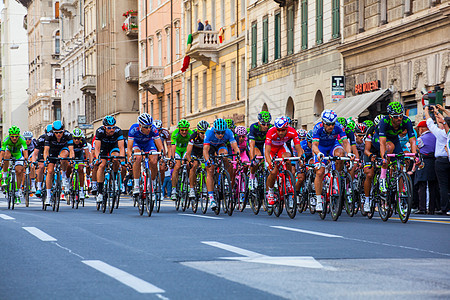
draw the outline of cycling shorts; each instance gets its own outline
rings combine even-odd
[[[275,147],[273,146],[271,147],[270,156],[271,159],[277,158],[281,158],[283,154],[287,152],[287,153],[291,154],[289,148],[288,148],[285,143],[283,146]]]
[[[152,140],[148,142],[143,144],[139,144],[135,142],[133,142],[133,151],[137,151],[136,152],[140,151],[145,152],[156,151],[157,149],[153,141]]]
[[[50,148],[49,155],[48,157],[49,163],[55,163],[55,161],[54,159],[59,157],[62,151],[66,151],[69,152],[69,151],[68,147],[53,147],[55,148]]]
[[[117,141],[116,143],[110,144],[102,143],[101,146],[100,152],[100,156],[111,156],[113,152],[120,152]]]
[[[325,155],[326,156],[333,156],[335,151],[335,150],[340,149],[344,150],[341,144],[336,140],[334,145],[328,147],[318,146],[319,151]],[[319,167],[319,161],[316,154],[314,154],[314,162],[316,165],[316,167]],[[320,167],[325,167],[326,163],[326,160],[322,160],[321,164],[320,162]]]
[[[393,143],[395,147],[393,153],[395,154],[399,154],[403,152],[403,150],[399,140],[395,141],[386,140],[386,143],[389,142]],[[380,145],[379,141],[377,142],[373,142],[372,140],[372,147],[373,147],[379,151],[380,151]]]
[[[240,157],[242,162],[248,162],[250,161],[248,156],[246,152],[247,151],[243,151],[241,152],[240,153]]]

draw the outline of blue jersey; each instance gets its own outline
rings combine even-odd
[[[206,131],[204,141],[204,145],[210,145],[215,147],[219,146],[224,145],[228,142],[230,142],[230,144],[235,143],[236,143],[233,132],[229,129],[226,129],[224,136],[220,139],[217,138],[214,132],[215,131],[214,127],[212,127]]]
[[[312,157],[312,150],[308,145],[308,144],[307,140],[304,140],[300,142],[300,145],[304,152],[306,158],[308,159]]]
[[[356,142],[355,135],[353,131],[349,129],[346,129],[345,132],[351,146],[354,145],[356,145]]]
[[[342,140],[347,139],[346,133],[343,130],[342,126],[338,123],[335,124],[335,126],[330,134],[326,133],[322,122],[319,122],[314,126],[313,131],[313,142],[319,142],[319,146],[326,148],[333,147],[335,146],[336,142]]]
[[[404,116],[400,125],[396,131],[393,127],[392,121],[389,116],[385,116],[380,122],[378,126],[379,128],[379,137],[386,137],[387,141],[393,142],[394,144],[399,143],[399,134],[406,130],[407,132],[407,136],[408,140],[415,137],[412,123],[408,117]]]
[[[149,143],[149,142],[160,138],[158,132],[157,128],[153,125],[152,126],[149,134],[148,135],[144,135],[139,129],[139,123],[134,123],[129,130],[128,137],[129,141],[134,141],[134,144],[143,145]]]

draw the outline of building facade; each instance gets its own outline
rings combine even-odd
[[[183,96],[182,74],[181,71],[182,61],[184,57],[182,43],[182,12],[183,0],[165,0],[163,1],[139,1],[139,61],[140,107],[141,112],[146,112],[151,114],[153,118],[162,120],[164,127],[170,128],[174,128],[180,119],[184,117],[182,96]],[[134,18],[131,15],[129,19]]]
[[[23,25],[27,31],[28,41],[28,76],[29,80],[28,85],[28,127],[36,136],[43,133],[46,125],[54,121],[61,119],[61,88],[60,51],[61,32],[59,26],[59,1],[25,0],[17,0],[27,8],[27,14],[24,19]]]
[[[246,57],[246,34],[247,30],[246,15],[246,0],[193,0],[184,2],[184,39],[187,46],[186,55],[190,57],[190,65],[184,74],[184,80],[183,84],[185,105],[184,114],[191,123],[191,127],[195,126],[202,119],[212,123],[216,118],[232,118],[236,124],[246,124],[246,72],[247,68]],[[206,19],[211,26],[211,30],[199,30],[198,19],[206,28]]]
[[[97,57],[96,104],[94,126],[96,128],[101,125],[103,117],[107,115],[113,115],[117,121],[117,126],[127,131],[131,124],[135,122],[139,112],[138,83],[138,44],[136,34],[127,34],[129,30],[123,30],[123,20],[125,20],[124,14],[131,10],[136,11],[138,4],[137,0],[98,0],[96,3],[96,36],[97,44],[96,53]],[[129,28],[131,32],[131,23]]]
[[[77,1],[65,1],[60,4],[61,51],[60,59],[61,57],[62,82],[63,88],[61,98],[62,120],[68,130],[72,130],[78,126],[78,116],[85,117],[85,103],[81,89],[84,71],[84,27],[83,0]]]
[[[448,106],[450,102],[450,1],[446,0],[386,1],[349,0],[345,1],[344,8],[346,16],[344,24],[343,37],[343,45],[339,47],[344,59],[344,70],[346,77],[346,95],[354,95],[362,91],[357,87],[370,82],[378,83],[380,89],[390,89],[392,93],[392,100],[401,101],[405,106],[407,114],[415,124],[422,119],[422,92],[433,90],[437,86],[444,89]],[[378,113],[385,111],[384,105],[378,105],[369,110]]]
[[[311,129],[323,110],[334,106],[331,95],[331,82],[332,76],[343,76],[343,60],[337,48],[341,41],[341,27],[343,17],[341,1],[305,0],[297,1],[249,0],[248,7],[249,45],[248,50],[248,99],[247,112],[250,123],[257,121],[257,114],[262,110],[267,110],[275,117],[286,115],[292,118],[294,127],[307,129]]]
[[[28,53],[27,32],[23,27],[23,17],[27,14],[27,10],[15,0],[3,0],[4,7],[2,11],[1,22],[1,60],[2,64],[1,69],[2,84],[1,91],[1,104],[2,118],[0,122],[4,130],[0,136],[7,135],[9,129],[12,125],[16,125],[23,131],[28,130],[28,118],[24,117],[28,115],[28,97],[27,93],[28,81]]]

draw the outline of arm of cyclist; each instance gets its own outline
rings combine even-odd
[[[75,158],[74,149],[73,150],[73,145],[70,145],[68,146],[69,150],[69,157],[71,158]]]
[[[48,160],[47,159],[49,155],[50,146],[44,146],[44,152],[43,154],[44,162]]]
[[[270,144],[266,144],[264,148],[264,155],[266,163],[268,164],[269,170],[272,170],[273,167],[272,162],[270,155],[271,150],[271,146]]]
[[[124,141],[123,139],[118,141],[119,153],[120,156],[125,156],[125,152]]]
[[[210,145],[208,144],[204,144],[203,149],[203,156],[206,162],[210,161],[209,151],[210,149]]]
[[[102,140],[96,140],[95,143],[94,155],[94,159],[98,160],[96,161],[98,162],[100,160],[99,155],[100,157],[101,141]]]
[[[233,142],[230,143],[232,144],[230,144],[232,148],[234,153],[237,154],[237,157],[235,158],[240,159],[240,151],[236,141]]]
[[[188,143],[185,155],[185,159],[186,158],[188,162],[191,162],[191,155],[193,147],[194,146],[190,143]]]
[[[161,139],[159,138],[158,138],[154,140],[155,145],[157,148],[158,152],[160,152],[164,154],[164,147]]]
[[[322,161],[324,155],[320,151],[318,147],[319,145],[319,141],[317,141],[313,140],[312,146],[312,150],[313,154],[317,155],[318,160],[321,161]]]

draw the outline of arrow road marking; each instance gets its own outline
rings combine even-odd
[[[269,226],[273,228],[281,229],[298,232],[315,235],[332,238],[343,238],[342,236],[330,234],[318,232],[293,228],[281,226]]]
[[[9,216],[4,214],[0,214],[0,218],[4,219],[5,220],[14,220],[15,218]]]
[[[35,227],[21,227],[36,237],[43,241],[56,241],[58,240],[54,238],[46,233]]]
[[[212,241],[203,241],[202,243],[215,247],[229,251],[244,256],[242,257],[221,257],[221,259],[231,260],[235,260],[247,262],[268,264],[309,268],[325,268],[320,263],[310,256],[278,256],[274,257],[268,256],[251,251],[240,248],[234,246]]]
[[[109,276],[130,287],[140,293],[164,293],[165,291],[143,280],[128,273],[110,265],[99,260],[84,260],[83,263]]]

